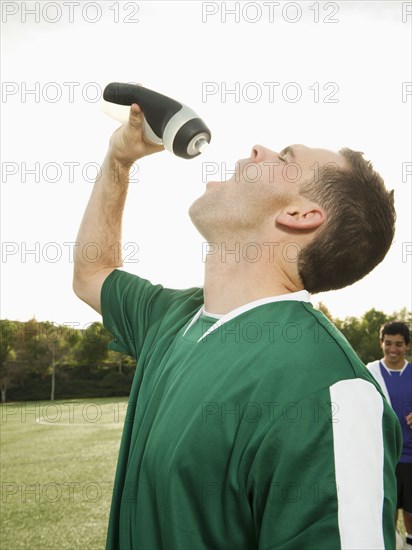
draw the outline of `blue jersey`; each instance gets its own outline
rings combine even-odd
[[[412,363],[407,363],[405,367],[399,371],[386,368],[382,360],[367,364],[367,366],[380,384],[391,405],[398,417],[401,425],[403,440],[403,444],[402,453],[399,462],[406,463],[412,463],[412,430],[406,421],[406,416],[412,412]]]

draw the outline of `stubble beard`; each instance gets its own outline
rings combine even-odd
[[[244,239],[246,235],[255,235],[261,225],[261,217],[242,200],[242,203],[236,202],[235,197],[225,196],[220,197],[212,196],[219,192],[218,190],[206,193],[194,201],[189,209],[189,215],[193,224],[205,240],[209,242],[228,242],[240,241]]]

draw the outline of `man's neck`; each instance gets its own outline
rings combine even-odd
[[[303,289],[299,277],[295,276],[293,280],[288,269],[284,269],[281,264],[277,263],[272,251],[251,244],[246,248],[240,244],[226,247],[223,255],[221,252],[207,255],[205,263],[204,304],[205,310],[218,314],[225,314],[236,308],[256,300],[272,296],[276,296],[298,291]],[[253,261],[258,257],[258,253],[262,254],[258,261]]]

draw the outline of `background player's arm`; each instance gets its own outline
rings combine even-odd
[[[73,285],[73,289],[77,296],[101,314],[100,297],[102,285],[107,276],[115,269],[123,265],[122,260],[117,261],[112,251],[121,249],[121,224],[128,186],[130,169],[135,161],[145,156],[163,150],[163,146],[150,143],[143,137],[143,115],[138,105],[133,104],[130,111],[129,122],[117,129],[111,137],[108,151],[94,185],[93,190],[82,220],[76,241],[80,244],[75,247]],[[87,259],[83,251],[87,250],[86,243],[95,243],[100,247],[101,255],[97,261]]]

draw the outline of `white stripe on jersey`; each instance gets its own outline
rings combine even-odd
[[[333,424],[334,455],[338,501],[338,520],[342,549],[367,550],[384,548],[383,523],[384,481],[383,475],[384,459],[384,452],[382,428],[383,401],[381,396],[372,384],[362,379],[342,380],[330,387],[331,401],[336,411],[332,418]]]

